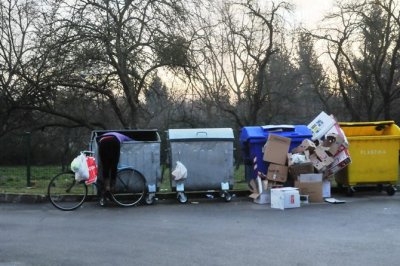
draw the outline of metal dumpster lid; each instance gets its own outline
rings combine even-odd
[[[113,129],[111,130],[93,130],[91,134],[91,140],[94,140],[96,137],[109,132],[116,132],[127,135],[128,136],[136,140],[141,141],[160,141],[160,137],[157,129]]]
[[[196,128],[192,129],[168,129],[168,136],[169,140],[209,140],[213,139],[218,140],[233,140],[234,138],[233,130],[230,128]]]

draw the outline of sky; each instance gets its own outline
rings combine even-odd
[[[313,27],[322,19],[325,14],[331,10],[334,4],[334,0],[288,0],[295,5],[294,16],[295,22],[304,24],[304,26],[309,27]]]

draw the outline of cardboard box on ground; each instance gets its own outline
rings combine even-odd
[[[271,208],[283,209],[300,207],[300,196],[299,192],[297,188],[289,187],[285,187],[281,188],[275,188],[271,189]]]
[[[265,204],[271,202],[270,190],[278,187],[282,187],[288,177],[294,181],[294,186],[300,191],[299,195],[308,195],[309,202],[323,202],[323,198],[330,197],[331,185],[331,179],[333,175],[344,168],[352,162],[348,150],[348,141],[343,131],[333,116],[322,112],[307,126],[313,134],[311,139],[304,139],[300,145],[287,153],[292,139],[270,133],[263,150],[264,154],[263,159],[268,165],[267,173],[259,173],[257,178],[259,185],[254,181],[251,196],[255,202]]]

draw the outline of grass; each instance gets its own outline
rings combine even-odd
[[[37,166],[31,167],[30,172],[31,172],[30,179],[30,186],[28,186],[27,175],[27,168],[24,166],[0,166],[0,193],[25,193],[40,194],[44,194],[51,177],[58,173],[62,171],[61,167],[57,166]]]
[[[47,187],[51,178],[62,171],[61,167],[57,166],[39,166],[31,167],[31,186],[28,188],[27,179],[27,169],[23,166],[0,166],[0,193],[21,193],[42,195],[47,193]],[[234,190],[249,190],[244,178],[244,166],[242,165],[234,171]],[[169,169],[165,169],[161,184],[160,185],[160,192],[171,192],[170,179],[170,173]]]

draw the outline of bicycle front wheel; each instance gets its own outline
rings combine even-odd
[[[127,207],[136,205],[140,203],[143,199],[146,193],[146,183],[145,179],[142,174],[137,171],[133,169],[124,169],[117,172],[116,182],[114,190],[111,193],[112,200],[116,203],[121,206]]]
[[[57,208],[64,211],[69,211],[74,210],[81,206],[85,200],[87,196],[88,190],[86,185],[84,181],[80,182],[75,180],[75,176],[73,172],[65,172],[57,175],[52,178],[48,186],[48,197],[51,203]]]

